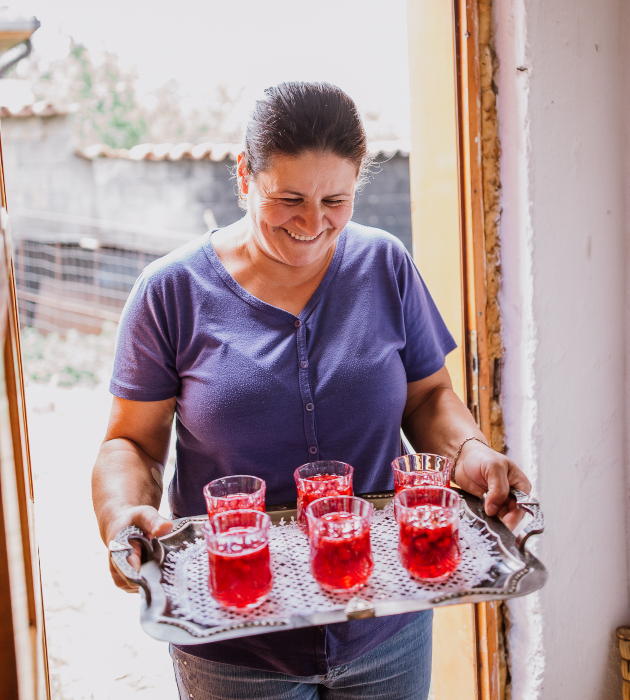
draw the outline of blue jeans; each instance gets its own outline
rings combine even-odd
[[[374,649],[348,664],[332,668],[327,674],[307,677],[300,677],[245,668],[201,659],[170,646],[174,669],[181,700],[315,700],[321,697],[330,700],[426,700],[430,687],[432,642],[432,613],[427,610],[395,635]]]

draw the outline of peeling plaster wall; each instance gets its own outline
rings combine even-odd
[[[481,118],[483,180],[484,222],[484,235],[486,255],[486,317],[488,333],[488,357],[490,369],[490,385],[493,389],[490,401],[491,444],[494,449],[501,452],[505,447],[505,433],[501,406],[497,389],[500,385],[500,376],[495,376],[495,369],[499,370],[503,351],[501,332],[501,318],[498,297],[501,281],[499,225],[501,212],[500,149],[498,118],[496,104],[496,84],[494,79],[497,61],[492,39],[491,23],[492,17],[492,0],[479,0],[479,37],[481,105],[482,110]]]
[[[626,365],[628,349],[628,211],[626,134],[630,124],[624,41],[630,27],[624,0],[503,0],[494,4],[501,155],[502,207],[500,234],[503,282],[499,297],[502,312],[504,355],[502,402],[509,455],[527,471],[546,514],[547,532],[538,540],[537,553],[550,569],[550,581],[539,594],[510,603],[508,636],[512,700],[597,700],[622,696],[615,627],[630,622],[627,529],[628,499]]]

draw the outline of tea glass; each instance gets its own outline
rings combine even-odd
[[[322,460],[305,464],[295,470],[294,475],[297,488],[297,520],[301,527],[306,528],[307,524],[305,509],[310,503],[320,498],[334,496],[353,496],[352,480],[353,476],[353,467],[343,462],[328,460]]]
[[[452,466],[450,460],[442,456],[428,453],[418,453],[400,456],[391,463],[394,475],[394,482],[395,494],[406,488],[424,485],[431,485],[448,487],[450,483],[451,471]]]
[[[203,491],[209,517],[219,512],[231,510],[250,509],[265,512],[265,498],[266,486],[265,481],[257,477],[242,475],[235,475],[220,478],[210,482],[204,487]]]
[[[445,580],[458,568],[461,558],[461,552],[459,538],[459,523],[460,497],[456,492],[448,488],[436,486],[418,486],[404,489],[394,496],[394,508],[399,527],[399,540],[398,553],[401,564],[416,579],[426,582],[439,582]]]
[[[224,609],[241,610],[255,608],[265,601],[272,587],[273,581],[270,563],[269,532],[271,521],[268,515],[257,510],[244,509],[220,512],[212,516],[203,529],[209,561],[209,588],[212,596]]]
[[[310,556],[311,572],[322,588],[330,592],[343,593],[351,593],[363,587],[371,576],[374,565],[371,548],[370,533],[373,511],[373,505],[362,499],[350,496],[335,496],[322,498],[309,504],[306,509],[310,546]]]

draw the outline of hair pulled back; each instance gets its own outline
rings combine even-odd
[[[352,163],[356,168],[361,182],[369,166],[367,151],[367,137],[355,103],[343,90],[328,83],[312,82],[286,82],[264,90],[264,97],[256,102],[245,130],[245,154],[247,171],[253,176],[269,168],[275,156],[298,156],[305,152],[331,153]]]

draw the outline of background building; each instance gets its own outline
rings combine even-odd
[[[71,114],[56,111],[52,105],[37,103],[12,110],[4,106],[2,114],[3,144],[16,257],[16,272],[22,324],[46,331],[74,328],[92,332],[100,330],[102,321],[115,321],[138,274],[148,262],[174,249],[215,226],[226,226],[244,215],[238,207],[233,169],[240,146],[232,144],[143,144],[130,149],[113,149],[102,144],[75,152],[72,143]],[[409,146],[403,142],[385,142],[372,145],[375,162],[372,177],[356,200],[354,221],[392,232],[411,250],[411,219],[409,181]]]

